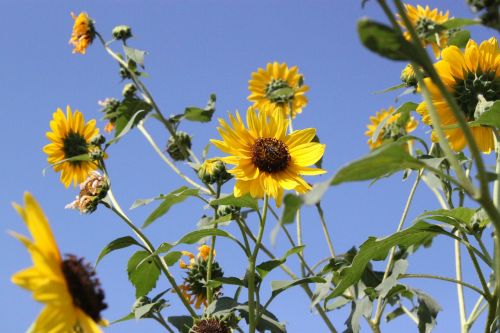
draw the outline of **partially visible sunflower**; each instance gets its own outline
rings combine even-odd
[[[95,37],[94,23],[87,13],[82,12],[77,16],[75,16],[74,13],[71,13],[72,18],[75,20],[71,36],[69,43],[74,45],[73,53],[85,54],[88,47],[93,41]]]
[[[369,138],[367,142],[371,149],[374,149],[382,145],[384,141],[388,140],[393,141],[415,130],[418,124],[418,122],[412,117],[403,118],[401,113],[394,114],[395,110],[392,106],[387,109],[382,109],[373,116],[370,117],[370,124],[367,125],[368,130],[364,134]],[[372,141],[372,137],[379,126],[382,126],[375,141]]]
[[[20,234],[11,233],[26,247],[32,258],[33,266],[14,274],[11,279],[14,284],[31,291],[35,300],[46,305],[30,328],[32,332],[44,332],[63,333],[70,332],[93,333],[102,332],[98,325],[106,326],[108,322],[104,321],[99,313],[108,307],[104,301],[104,294],[96,277],[91,265],[72,255],[67,255],[65,259],[62,258],[47,220],[40,206],[31,194],[25,192],[24,199],[25,208],[15,204],[14,206],[26,224],[32,236],[32,240]]]
[[[43,150],[48,156],[48,163],[52,164],[59,163],[52,168],[57,172],[61,172],[61,182],[67,187],[73,182],[75,187],[79,183],[83,182],[91,172],[98,168],[96,161],[72,161],[60,162],[66,159],[80,155],[91,153],[90,140],[99,133],[99,129],[95,127],[96,123],[96,119],[90,120],[86,124],[82,113],[76,110],[73,114],[69,106],[67,106],[66,117],[60,107],[53,115],[53,120],[50,121],[50,127],[52,131],[46,133],[47,138],[52,142],[44,146]]]
[[[251,74],[252,78],[249,82],[249,89],[251,93],[247,100],[254,102],[254,107],[268,115],[274,112],[282,113],[286,116],[290,115],[290,104],[292,108],[291,115],[293,119],[297,114],[302,112],[308,101],[304,94],[309,90],[309,86],[303,85],[303,77],[298,71],[297,65],[289,68],[286,63],[280,64],[277,62],[267,64],[266,69],[261,68]]]
[[[441,79],[447,88],[455,97],[467,121],[475,121],[478,115],[476,109],[479,100],[477,95],[482,95],[485,100],[490,101],[500,100],[500,55],[497,39],[493,37],[478,46],[475,41],[469,40],[464,52],[455,46],[449,46],[442,51],[442,60],[437,62],[434,66]],[[452,111],[437,87],[430,78],[425,78],[424,83],[430,92],[433,105],[436,109],[442,125],[453,125],[457,123]],[[485,153],[490,153],[494,148],[494,141],[492,129],[488,127],[479,126],[470,128],[480,150]],[[455,128],[444,130],[453,150],[460,151],[465,147],[466,143],[462,130]],[[422,101],[416,109],[421,114],[425,123],[432,125],[432,121],[426,103]],[[439,141],[433,132],[432,141]]]
[[[434,54],[436,59],[440,57],[441,49],[447,46],[447,42],[448,40],[446,31],[441,31],[436,34],[436,41],[429,41],[429,33],[436,28],[436,25],[442,24],[449,20],[449,11],[444,13],[436,8],[431,10],[428,4],[425,8],[419,5],[415,7],[409,4],[404,4],[409,19],[422,42],[422,46],[426,47],[427,45],[431,45]],[[409,32],[405,30],[404,36],[407,40],[411,40],[411,36]],[[407,28],[401,18],[399,18],[399,24],[405,29]]]
[[[220,119],[218,131],[223,140],[210,140],[215,146],[231,156],[221,158],[225,163],[235,165],[235,168],[228,171],[237,179],[234,189],[234,196],[239,197],[249,193],[255,198],[262,198],[265,194],[275,199],[278,207],[281,203],[285,190],[294,190],[300,193],[306,193],[311,187],[301,176],[306,175],[318,175],[327,172],[321,169],[309,167],[321,159],[324,153],[325,145],[313,141],[317,131],[313,128],[294,131],[292,134],[287,134],[288,120],[281,117],[267,116],[266,112],[257,112],[251,107],[246,114],[247,129],[237,111],[235,117],[229,113],[231,125]]]
[[[203,245],[198,248],[199,252],[196,258],[193,254],[187,251],[182,251],[182,254],[189,258],[189,264],[187,264],[182,260],[178,261],[181,268],[187,270],[187,276],[184,280],[183,284],[179,286],[183,295],[191,304],[195,304],[195,308],[199,309],[203,303],[207,307],[207,289],[205,284],[208,270],[208,261],[209,253],[211,248],[207,245]],[[212,263],[212,279],[215,279],[223,277],[223,272],[219,264],[215,260]],[[216,297],[220,294],[221,286],[212,289]],[[212,254],[215,258],[215,249]]]

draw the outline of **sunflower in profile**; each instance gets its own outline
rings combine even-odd
[[[74,45],[73,53],[85,54],[88,47],[93,41],[95,37],[95,33],[94,26],[92,19],[85,12],[81,12],[78,16],[75,16],[74,13],[71,13],[72,18],[75,20],[71,36],[69,43]]]
[[[431,10],[429,6],[423,7],[419,5],[415,7],[409,4],[405,4],[406,13],[413,26],[422,42],[422,46],[425,47],[431,45],[434,54],[436,58],[439,58],[441,51],[447,44],[448,39],[446,30],[440,31],[434,36],[429,36],[437,26],[444,23],[449,20],[449,12],[444,13],[436,8]],[[405,30],[404,36],[407,40],[411,40],[411,36],[409,32]],[[399,24],[406,29],[406,26],[400,17],[399,20]],[[434,37],[435,37],[434,42],[428,39]]]
[[[275,111],[287,116],[291,115],[293,119],[297,114],[302,112],[308,101],[304,94],[309,90],[309,86],[303,85],[303,77],[298,72],[297,65],[289,68],[286,63],[280,64],[277,62],[267,64],[266,69],[260,68],[255,72],[252,73],[249,83],[249,89],[251,93],[247,100],[254,102],[254,107],[268,115]],[[290,105],[292,109],[290,112]]]
[[[387,109],[383,109],[375,114],[377,115],[370,117],[370,124],[367,125],[368,130],[364,134],[369,138],[367,142],[371,149],[374,149],[380,146],[386,141],[394,141],[403,136],[415,130],[418,124],[418,122],[412,117],[404,116],[400,113],[395,114],[395,110],[392,106]],[[375,141],[371,141],[373,136],[379,126],[381,127]]]
[[[195,304],[195,308],[199,309],[202,303],[203,304],[208,307],[207,298],[207,293],[206,280],[208,268],[208,262],[210,247],[206,245],[202,245],[198,249],[199,252],[196,258],[193,254],[187,251],[182,251],[182,255],[189,257],[189,263],[187,264],[182,260],[178,261],[181,268],[187,270],[187,276],[184,280],[183,284],[179,286],[185,299],[189,301],[191,304]],[[212,279],[223,278],[223,272],[219,264],[214,260],[211,267],[212,269]],[[214,295],[217,296],[220,294],[221,286],[213,289]],[[213,256],[215,256],[215,249],[213,252]]]
[[[480,94],[487,101],[494,101],[500,99],[500,55],[497,39],[492,37],[478,46],[475,41],[469,40],[464,52],[455,46],[449,46],[442,51],[442,60],[437,62],[434,66],[441,79],[449,91],[453,94],[457,101],[461,111],[469,122],[476,120],[479,115],[476,111]],[[431,95],[432,102],[437,111],[442,126],[453,125],[457,123],[452,111],[434,83],[430,78],[425,78],[424,82]],[[494,148],[494,141],[492,129],[484,126],[471,127],[473,135],[480,150],[485,153],[490,153]],[[444,130],[453,150],[460,151],[465,148],[466,142],[462,130],[457,127]],[[428,107],[424,101],[416,109],[421,114],[425,123],[432,125],[431,117],[428,112]],[[432,138],[437,143],[437,138],[433,133]]]
[[[25,192],[24,199],[25,208],[18,205],[13,205],[26,224],[32,236],[32,240],[20,234],[11,233],[26,247],[32,258],[33,266],[14,274],[11,279],[14,284],[31,291],[35,300],[45,304],[45,306],[31,327],[31,332],[46,332],[63,333],[70,332],[93,333],[102,332],[98,325],[108,325],[99,313],[108,307],[104,301],[104,295],[99,282],[91,265],[85,263],[82,259],[72,255],[66,255],[66,258],[62,258],[56,243],[49,224],[40,206],[31,194]]]
[[[78,161],[79,160],[61,162],[66,159],[77,156],[91,153],[91,139],[99,133],[99,129],[95,127],[97,121],[94,119],[86,123],[82,113],[77,110],[73,113],[68,105],[67,107],[66,116],[59,107],[53,115],[53,119],[50,123],[51,132],[47,132],[46,136],[52,142],[44,146],[43,150],[48,156],[48,163],[53,164],[58,163],[52,167],[57,172],[61,172],[61,182],[67,187],[73,182],[75,187],[77,183],[83,182],[98,166],[95,161],[86,160]]]
[[[321,159],[325,149],[325,145],[313,141],[317,130],[310,128],[296,131],[287,135],[287,128],[289,120],[278,116],[268,116],[264,111],[258,113],[251,107],[246,114],[247,129],[237,111],[236,117],[230,114],[230,124],[219,118],[221,127],[217,128],[223,140],[210,140],[216,147],[231,156],[221,158],[225,163],[235,165],[235,168],[228,171],[237,179],[234,189],[234,196],[239,197],[249,193],[255,198],[262,198],[265,194],[275,199],[277,206],[281,205],[284,190],[294,190],[300,193],[306,193],[311,187],[302,177],[302,175],[318,175],[327,172],[321,169],[309,167]]]

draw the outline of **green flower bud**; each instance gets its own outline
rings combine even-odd
[[[123,89],[122,94],[125,98],[129,97],[133,97],[135,94],[137,90],[137,89],[135,85],[131,83],[129,83],[125,85]]]
[[[191,137],[187,133],[180,131],[176,132],[177,143],[173,136],[168,139],[166,150],[170,157],[176,161],[183,161],[187,159],[183,154],[179,146],[184,147],[186,150],[191,148],[192,143],[191,142]]]
[[[131,29],[129,26],[123,25],[118,25],[120,26],[116,26],[112,31],[112,36],[117,40],[124,40],[124,41],[131,37],[132,37]]]
[[[204,161],[198,170],[198,176],[204,183],[211,184],[218,182],[221,184],[228,180],[232,177],[227,171],[224,163],[220,159],[216,158],[211,158],[213,159],[208,159]]]
[[[400,78],[403,83],[408,87],[416,87],[418,82],[416,76],[415,69],[412,64],[407,64],[405,68],[402,70]]]

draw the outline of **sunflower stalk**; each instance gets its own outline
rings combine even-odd
[[[158,266],[160,268],[175,291],[177,295],[182,302],[184,306],[193,318],[198,318],[198,316],[188,301],[183,295],[180,289],[170,271],[168,266],[161,256],[155,254],[156,251],[153,245],[141,230],[135,226],[131,220],[127,216],[123,211],[117,201],[112,192],[111,187],[108,191],[108,197],[111,204],[108,208],[109,208],[123,220],[133,231],[141,241],[145,247],[148,252],[153,256],[153,258]]]
[[[212,275],[212,267],[215,248],[216,238],[215,234],[211,238],[210,249],[208,257],[207,268],[207,283],[211,281]],[[213,289],[209,284],[207,287],[207,300],[208,304],[211,304],[213,300]],[[219,180],[216,189],[217,189],[215,199],[217,199],[220,197],[221,189],[221,184]],[[213,207],[214,209],[214,217],[215,221],[218,217],[218,207],[217,205]],[[213,225],[213,229],[217,229],[218,225],[217,223]]]

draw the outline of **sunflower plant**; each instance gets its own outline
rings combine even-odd
[[[183,113],[166,116],[145,83],[145,51],[128,45],[133,30],[124,24],[114,28],[108,41],[99,31],[98,26],[87,13],[73,14],[74,25],[70,40],[75,53],[84,54],[92,44],[99,44],[116,63],[117,74],[125,83],[122,96],[101,101],[105,136],[101,135],[96,120],[85,121],[83,113],[67,105],[66,114],[58,108],[49,123],[48,144],[43,148],[48,162],[65,187],[80,186],[76,199],[65,206],[88,215],[101,208],[130,228],[130,234],[110,241],[101,251],[93,267],[75,255],[61,255],[45,215],[31,193],[24,196],[25,207],[14,205],[30,231],[32,239],[13,233],[31,254],[33,266],[12,275],[12,282],[32,292],[34,299],[46,305],[31,327],[30,332],[101,332],[109,323],[100,313],[108,307],[95,268],[107,254],[129,247],[137,249],[128,260],[126,270],[136,302],[110,324],[124,326],[128,320],[155,320],[164,331],[195,333],[222,332],[286,332],[285,319],[273,315],[273,301],[289,288],[303,288],[305,300],[324,324],[325,333],[343,330],[331,313],[343,307],[350,308],[344,332],[360,332],[362,319],[374,333],[382,333],[384,323],[405,315],[415,323],[414,331],[429,332],[435,327],[441,307],[431,295],[410,285],[413,278],[456,284],[461,333],[481,325],[485,333],[500,331],[500,53],[497,37],[482,41],[473,40],[467,27],[476,23],[497,29],[498,1],[468,1],[475,11],[488,11],[478,19],[453,18],[448,10],[405,4],[398,0],[363,1],[363,5],[379,5],[387,17],[388,24],[362,18],[358,24],[359,39],[371,51],[392,61],[402,61],[401,82],[383,92],[390,93],[403,89],[392,106],[383,106],[369,119],[366,134],[369,153],[327,176],[326,181],[313,183],[314,177],[328,173],[322,165],[326,144],[319,141],[316,128],[300,128],[301,117],[307,117],[308,87],[298,67],[272,61],[249,75],[246,111],[218,115],[218,126],[211,123],[216,111],[216,95],[211,95],[205,107],[187,107]],[[414,181],[396,229],[371,238],[343,253],[336,254],[321,198],[330,187],[357,181],[381,181],[385,178],[400,174]],[[131,131],[138,131],[169,170],[185,185],[149,199],[138,199],[131,208],[157,205],[141,226],[125,213],[113,192],[112,174],[105,163],[113,157],[112,148]],[[167,214],[172,205],[190,204],[205,208],[205,214],[189,233],[156,245],[147,236],[147,227]],[[413,253],[431,245],[436,237],[451,239],[455,253],[456,275],[452,277],[408,272]],[[301,211],[313,208],[329,251],[314,265],[304,254]],[[209,144],[217,148],[217,156],[208,157],[208,147],[200,155],[192,149],[194,136],[182,129],[186,121],[204,123],[215,132]],[[406,223],[408,212],[419,186],[429,187],[442,209],[423,211],[410,226]],[[246,258],[235,276],[226,276],[222,251],[217,252],[218,239],[225,239]],[[279,255],[263,240],[267,231],[273,239],[284,233],[290,248]],[[159,121],[168,138],[162,148],[146,127],[147,123]],[[467,252],[476,280],[463,281],[463,252]],[[472,310],[467,314],[464,287],[478,294]],[[289,279],[269,281],[273,270],[281,270]],[[487,156],[496,157],[494,172],[486,166]],[[181,305],[184,313],[172,313],[169,307],[175,302]],[[158,279],[166,279],[168,290],[156,289]],[[229,225],[236,226],[237,234],[229,233]],[[270,232],[270,220],[275,219],[276,227]],[[293,271],[291,263],[297,263],[301,271]],[[377,261],[386,261],[380,270]],[[177,275],[174,266],[179,266],[181,274]]]

